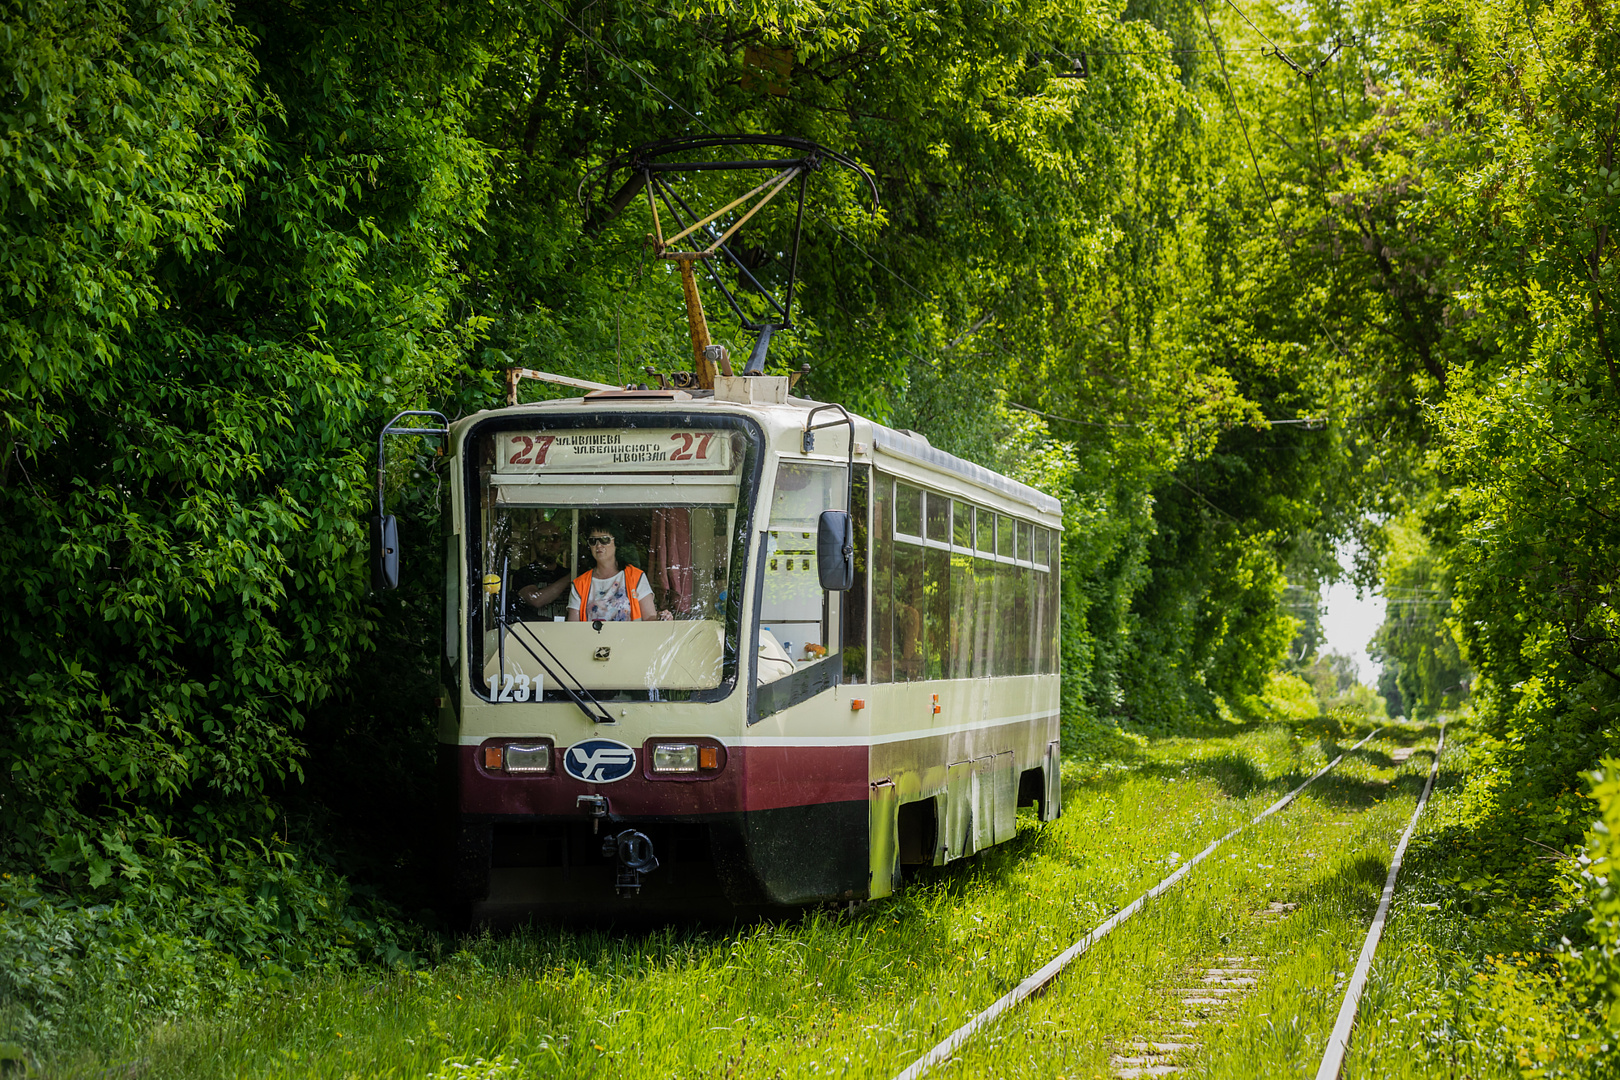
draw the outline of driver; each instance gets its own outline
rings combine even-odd
[[[585,542],[595,562],[594,568],[575,579],[570,593],[567,620],[572,621],[635,621],[673,618],[672,612],[656,610],[651,587],[645,574],[636,567],[620,563],[618,557],[620,529],[598,518],[589,523],[584,531]]]

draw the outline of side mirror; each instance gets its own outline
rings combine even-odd
[[[372,548],[372,587],[376,590],[395,590],[399,584],[399,547],[397,521],[393,515],[379,515],[372,518],[371,528]]]
[[[823,589],[833,591],[846,591],[853,586],[855,578],[853,527],[851,516],[847,511],[829,510],[822,512],[819,518],[817,537],[817,559],[820,584]]]

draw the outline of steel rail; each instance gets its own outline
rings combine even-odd
[[[1354,752],[1380,732],[1381,727],[1338,756],[1294,789],[1272,804],[1246,824],[1240,825],[1216,840],[1150,889],[1076,942],[983,1011],[953,1032],[895,1076],[894,1080],[916,1080],[929,1070],[947,1061],[969,1038],[1048,985],[1068,966],[1144,907],[1148,900],[1155,899],[1171,888],[1195,866],[1227,841],[1285,807],[1307,787],[1336,767],[1350,753]]]
[[[1394,854],[1378,908],[1362,948],[1358,963],[1348,988],[1316,1076],[1316,1080],[1336,1080],[1343,1068],[1360,1001],[1365,989],[1374,955],[1381,938],[1393,897],[1398,875],[1410,840],[1435,783],[1445,740],[1445,732],[1443,723],[1433,762],[1418,804]]]

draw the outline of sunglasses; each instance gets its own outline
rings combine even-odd
[[[587,539],[587,544],[592,547],[613,544],[615,540],[610,536],[592,536]]]

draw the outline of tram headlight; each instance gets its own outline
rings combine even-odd
[[[669,739],[649,742],[644,752],[650,775],[668,777],[691,777],[701,779],[718,773],[725,765],[726,755],[718,741],[706,739]]]
[[[699,767],[699,746],[692,743],[671,743],[658,743],[654,746],[652,770],[656,773],[685,774],[696,773]]]
[[[552,771],[553,745],[550,740],[537,739],[500,743],[485,744],[481,749],[483,769],[488,772],[522,776],[549,775]]]

